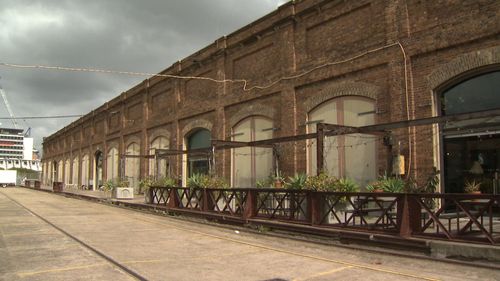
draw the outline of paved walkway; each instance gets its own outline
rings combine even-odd
[[[85,190],[79,189],[75,187],[76,188],[64,188],[64,192],[71,193],[88,196],[98,198],[110,198],[111,200],[111,193],[97,190]],[[129,199],[121,200],[114,199],[112,200],[121,201],[135,203],[143,203],[145,202],[144,195],[142,194],[134,194],[134,198],[133,199]],[[41,189],[49,191],[51,191],[54,189],[50,186],[41,185]]]
[[[415,259],[368,253],[360,251],[282,239],[178,220],[173,218],[160,217],[28,189],[7,188],[0,190],[0,270],[0,280],[227,280],[472,280],[500,280],[500,272],[496,271],[420,259]]]

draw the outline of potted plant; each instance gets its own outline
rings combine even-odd
[[[147,204],[151,203],[151,197],[149,193],[150,187],[154,185],[155,185],[155,181],[153,177],[151,176],[149,176],[144,178],[139,181],[139,194],[142,193],[144,194],[145,203]]]
[[[133,199],[134,197],[134,191],[132,187],[129,187],[129,183],[130,182],[119,179],[114,179],[112,185],[112,192],[113,198],[118,199]]]
[[[367,185],[366,185],[365,189],[369,192],[384,192],[384,191],[381,186],[380,182],[376,181],[371,183]]]
[[[466,193],[473,194],[481,194],[481,188],[480,190],[481,184],[481,182],[474,179],[465,182],[464,190]]]
[[[192,175],[187,179],[187,187],[191,189],[196,188],[202,188],[203,184],[202,182],[203,180],[203,175],[201,174],[196,173]]]
[[[156,185],[163,187],[167,187],[169,188],[177,186],[178,179],[171,177],[167,176],[159,179],[155,184]]]
[[[384,192],[397,193],[401,193],[405,191],[406,184],[404,180],[399,177],[392,177],[385,174],[379,178],[375,184],[371,184],[376,187],[374,188],[380,189]]]
[[[306,181],[305,186],[307,189],[318,191],[335,191],[335,186],[338,180],[334,177],[330,177],[329,175],[322,171],[319,175],[311,176],[308,177]]]
[[[284,177],[280,171],[277,171],[275,176],[274,177],[273,183],[273,187],[278,188],[282,188],[285,182],[285,178]]]
[[[144,194],[145,196],[151,186],[155,184],[155,180],[153,176],[148,176],[140,180],[139,181],[139,194]]]
[[[287,183],[286,181],[285,186],[286,188],[300,190],[304,188],[306,184],[307,179],[307,175],[303,173],[299,174],[297,174],[293,177],[289,177]]]
[[[340,178],[336,183],[335,188],[337,192],[358,192],[359,190],[359,185],[353,180],[349,178]]]
[[[113,180],[107,180],[103,185],[103,191],[105,195],[106,199],[107,198],[111,197],[111,193],[114,189],[115,188],[115,184]]]

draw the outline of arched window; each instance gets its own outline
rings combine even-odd
[[[126,150],[125,167],[125,176],[129,183],[129,186],[135,189],[138,187],[139,176],[140,174],[140,157],[135,157],[140,155],[140,145],[134,142],[128,145]],[[133,157],[127,157],[131,155]]]
[[[95,153],[94,160],[94,189],[96,189],[102,186],[103,184],[103,154],[100,150]]]
[[[500,71],[496,71],[473,77],[452,86],[444,90],[441,95],[441,106],[442,114],[446,115],[487,110],[500,108]]]
[[[62,165],[64,165],[63,160],[60,160],[57,165],[57,181],[59,182],[63,182],[63,173],[64,169],[63,171],[64,166]]]
[[[206,153],[201,152],[201,153],[188,154],[187,161],[187,172],[188,176],[192,176],[194,174],[209,174],[209,160]],[[188,151],[199,149],[208,148],[211,146],[211,134],[209,130],[205,129],[198,129],[187,136],[186,141],[186,147]]]
[[[157,159],[156,162],[154,158],[149,161],[149,175],[152,176],[156,175],[160,178],[166,176],[168,170],[167,159]],[[169,147],[169,142],[167,138],[163,136],[158,136],[160,137],[156,137],[151,143],[150,146],[150,150],[149,154],[154,155],[157,149],[168,149]]]
[[[88,188],[91,184],[90,182],[89,184],[89,167],[90,163],[89,161],[89,157],[86,153],[82,158],[81,167],[81,182],[82,186],[84,186]]]
[[[495,176],[498,176],[500,169],[500,116],[491,116],[491,117],[454,122],[449,122],[441,126],[442,145],[443,151],[442,155],[444,176],[444,193],[459,193],[464,192],[464,188],[467,182],[479,182],[483,193],[493,193],[495,185]],[[459,82],[446,88],[440,92],[441,114],[446,115],[480,111],[500,108],[500,71],[495,71],[478,75]]]
[[[50,164],[50,182],[54,182],[57,181],[57,161],[51,161]]]
[[[232,184],[236,187],[254,187],[257,180],[261,180],[266,178],[271,174],[273,165],[273,153],[271,148],[248,147],[237,148],[232,150]],[[267,118],[254,116],[245,119],[239,122],[232,130],[233,141],[247,142],[273,138],[273,122]]]
[[[78,157],[75,157],[72,162],[72,184],[78,184],[79,167],[78,162]]]
[[[373,135],[357,134],[344,135],[326,138],[324,144],[324,169],[330,175],[335,176],[340,178],[345,177],[353,179],[361,185],[365,185],[370,181],[376,178],[376,139]],[[316,132],[316,123],[322,123],[333,124],[358,127],[361,126],[371,125],[375,123],[375,108],[374,101],[368,98],[353,96],[346,96],[333,99],[323,103],[308,113],[308,133]],[[315,141],[308,141],[308,172],[311,174],[317,174],[316,164],[316,145]]]
[[[118,149],[113,147],[113,148],[109,149],[108,154],[107,152],[106,167],[107,167],[106,172],[106,176],[107,180],[111,180],[119,178],[118,177],[119,168]]]
[[[64,182],[65,184],[69,184],[70,182],[71,177],[70,172],[70,159],[67,159],[65,163],[65,164],[64,168],[65,166],[64,178]]]

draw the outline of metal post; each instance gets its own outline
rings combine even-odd
[[[120,177],[122,180],[122,181],[126,180],[125,175],[125,171],[126,157],[122,155],[121,159],[120,160],[121,164],[120,167],[121,165],[120,173]]]
[[[155,171],[154,172],[154,179],[157,180],[159,179],[160,169],[160,162],[159,162],[161,158],[158,158],[158,154],[159,154],[157,150],[155,148],[154,161],[155,165],[154,166]]]
[[[248,220],[254,217],[255,217],[257,210],[257,199],[258,193],[254,190],[248,190],[248,192],[244,205],[243,215],[243,219],[247,222],[248,222]]]
[[[317,151],[316,155],[317,159],[317,173],[318,175],[323,172],[324,166],[324,135],[325,137],[324,128],[324,124],[322,123],[317,123],[316,127],[317,129],[317,138],[316,136],[317,145],[316,149]]]
[[[212,146],[212,164],[214,175],[216,174],[216,159],[215,150],[215,146]]]

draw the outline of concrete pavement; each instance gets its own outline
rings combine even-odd
[[[419,259],[406,258],[283,239],[146,214],[27,189],[9,188],[0,190],[0,280],[129,280],[139,278],[152,280],[377,280],[500,280],[500,275],[497,271]],[[130,272],[136,273],[135,278]]]

